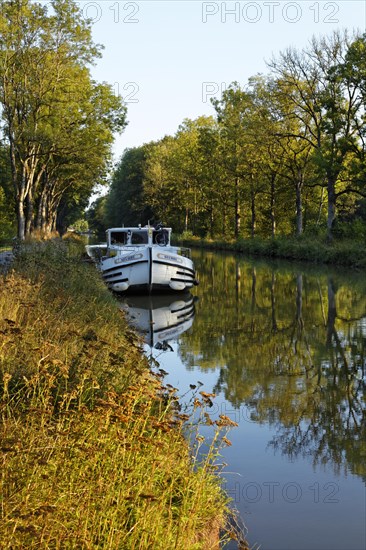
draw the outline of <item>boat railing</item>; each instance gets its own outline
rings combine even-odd
[[[107,248],[107,243],[102,243],[104,244],[92,245],[87,245],[86,247],[86,251],[89,257],[94,260],[94,261],[99,262],[106,252]]]

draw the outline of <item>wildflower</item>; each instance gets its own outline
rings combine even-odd
[[[209,393],[202,391],[198,393],[203,396],[202,397],[206,399],[211,398],[212,396],[212,398],[216,397],[216,394],[212,393]]]
[[[237,427],[238,425],[239,424],[231,420],[228,416],[224,415],[219,415],[220,420],[216,421],[216,425],[221,427],[224,426]]]
[[[206,424],[209,425],[213,425],[214,423],[208,413],[206,413],[205,411],[204,416],[206,420]]]

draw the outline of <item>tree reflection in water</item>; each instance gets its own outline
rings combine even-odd
[[[253,421],[269,424],[276,428],[276,434],[268,445],[292,459],[301,456],[311,457],[314,465],[325,464],[332,465],[336,473],[346,469],[366,480],[366,375],[365,371],[366,311],[366,279],[361,275],[348,273],[342,274],[339,270],[296,267],[292,264],[270,264],[263,262],[253,262],[229,255],[198,253],[195,259],[200,275],[200,301],[193,331],[184,335],[180,347],[181,360],[188,366],[198,365],[202,369],[220,369],[215,391],[224,393],[226,399],[235,407],[246,406],[249,410]]]

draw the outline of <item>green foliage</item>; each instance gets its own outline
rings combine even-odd
[[[143,197],[143,182],[145,173],[146,159],[149,149],[149,145],[144,145],[137,148],[127,149],[124,153],[113,174],[110,190],[105,205],[105,222],[108,227],[135,226],[139,224],[144,225],[154,216],[150,205],[146,203]]]
[[[228,240],[232,238],[263,238],[307,234],[323,236],[325,226],[328,238],[361,236],[366,214],[360,199],[366,196],[365,181],[365,144],[364,135],[365,65],[364,56],[366,36],[356,35],[351,37],[345,32],[335,32],[328,37],[314,38],[301,52],[290,47],[269,64],[270,74],[253,76],[244,88],[234,81],[219,98],[212,100],[216,116],[183,121],[174,136],[167,136],[145,148],[126,153],[116,171],[108,201],[111,211],[110,218],[118,225],[124,220],[145,223],[147,216],[141,215],[148,210],[148,219],[161,220],[173,226],[176,232],[190,231],[197,236]],[[275,254],[277,244],[272,243],[268,251]],[[352,225],[356,217],[361,221]]]
[[[86,214],[86,219],[88,223],[89,228],[100,236],[104,234],[108,226],[114,225],[113,224],[109,225],[106,213],[106,207],[107,197],[103,196],[95,200],[87,211]]]
[[[88,231],[89,228],[87,220],[83,218],[76,220],[72,225],[73,229],[78,232],[84,232]]]
[[[1,0],[0,23],[0,99],[2,106],[3,129],[11,160],[11,177],[18,222],[18,236],[22,239],[35,229],[45,232],[55,230],[61,201],[64,221],[68,214],[66,210],[87,199],[96,184],[105,181],[111,156],[111,148],[114,132],[123,130],[126,123],[126,109],[109,84],[98,84],[92,80],[89,67],[100,54],[101,48],[93,43],[91,36],[91,22],[84,18],[81,11],[73,0],[53,0],[48,7],[26,0],[19,2]]]

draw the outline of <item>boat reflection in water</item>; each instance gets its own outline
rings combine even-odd
[[[121,308],[126,312],[129,323],[143,336],[145,343],[152,347],[163,350],[172,348],[168,345],[168,341],[175,338],[186,331],[192,326],[195,314],[195,302],[197,298],[195,298],[189,292],[178,295],[161,294],[127,296],[120,299]]]

